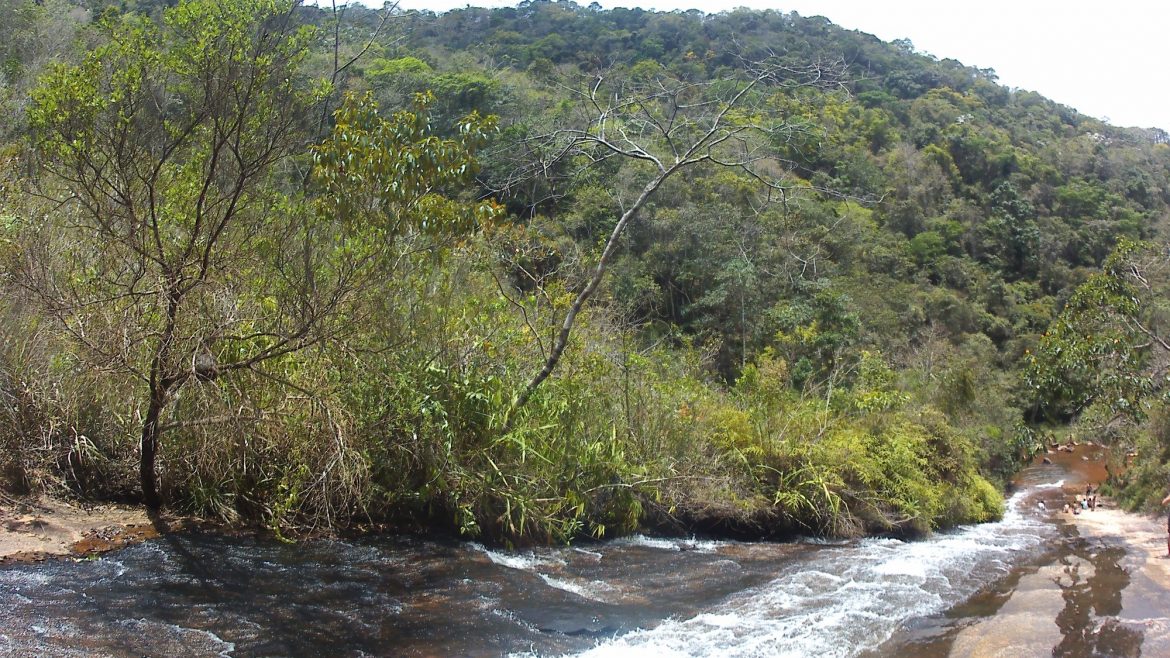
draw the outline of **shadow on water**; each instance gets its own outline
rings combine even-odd
[[[299,549],[269,541],[246,539],[239,541],[243,553],[220,537],[187,532],[177,534],[159,514],[150,511],[149,518],[165,548],[142,557],[143,562],[159,561],[157,568],[146,564],[143,573],[159,573],[158,577],[138,580],[137,602],[132,610],[121,608],[110,611],[117,622],[128,614],[146,613],[175,628],[195,628],[218,638],[224,618],[238,622],[237,633],[249,641],[250,651],[258,655],[296,655],[307,647],[324,652],[338,647],[338,637],[350,651],[373,651],[376,647],[357,615],[326,614],[352,606],[352,602],[370,598],[363,587],[385,584],[336,573],[339,581],[327,585],[297,576],[295,568],[285,569],[285,564],[297,565]],[[281,564],[251,559],[266,552],[276,553]],[[313,563],[316,551],[308,551],[303,563]],[[329,560],[316,564],[317,569],[328,572]]]

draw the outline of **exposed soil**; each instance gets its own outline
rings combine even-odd
[[[158,536],[160,529],[186,525],[186,520],[173,517],[152,520],[144,508],[111,504],[83,505],[48,499],[22,499],[0,505],[0,563],[41,561],[56,556],[87,556],[108,551]]]

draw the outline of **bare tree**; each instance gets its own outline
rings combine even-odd
[[[777,143],[789,140],[804,128],[773,110],[774,95],[806,87],[833,84],[832,67],[817,65],[794,68],[774,58],[744,63],[735,78],[694,83],[661,70],[646,72],[640,64],[624,76],[599,74],[575,84],[562,85],[577,103],[563,115],[554,119],[561,127],[528,138],[518,151],[537,155],[507,181],[509,186],[531,185],[530,181],[567,168],[570,175],[614,157],[645,163],[646,178],[635,198],[624,207],[583,287],[577,292],[560,325],[542,365],[518,397],[512,409],[523,407],[540,385],[553,373],[565,350],[578,314],[601,284],[625,230],[668,179],[689,168],[705,165],[735,168],[759,181],[767,201],[785,201],[796,185],[787,177],[792,165],[777,156]]]

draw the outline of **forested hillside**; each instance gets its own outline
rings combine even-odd
[[[1170,141],[1163,130],[1113,127],[1032,93],[998,86],[995,74],[789,12],[661,13],[543,1],[441,14],[287,5],[279,0],[192,0],[175,4],[0,0],[0,229],[0,460],[4,490],[138,500],[233,521],[261,521],[278,532],[376,522],[441,529],[517,543],[646,530],[752,535],[914,533],[998,516],[1005,479],[1040,446],[1065,436],[1138,451],[1138,466],[1115,485],[1138,506],[1170,476],[1170,418],[1161,410],[1170,348],[1163,309],[1170,182]]]

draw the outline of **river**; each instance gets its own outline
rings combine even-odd
[[[0,653],[23,656],[837,656],[946,656],[960,631],[995,613],[1028,576],[1081,554],[1099,574],[1075,611],[1063,610],[1064,655],[1140,655],[1141,631],[1117,624],[1108,646],[1099,637],[1103,619],[1117,616],[1107,604],[1128,585],[1123,552],[1087,548],[1075,530],[1038,505],[1058,506],[1069,473],[1058,464],[1027,468],[1001,522],[961,528],[911,543],[887,538],[842,542],[755,543],[637,537],[564,548],[504,552],[472,543],[401,538],[305,542],[293,545],[258,539],[195,534],[165,536],[94,559],[5,566],[0,572]]]

